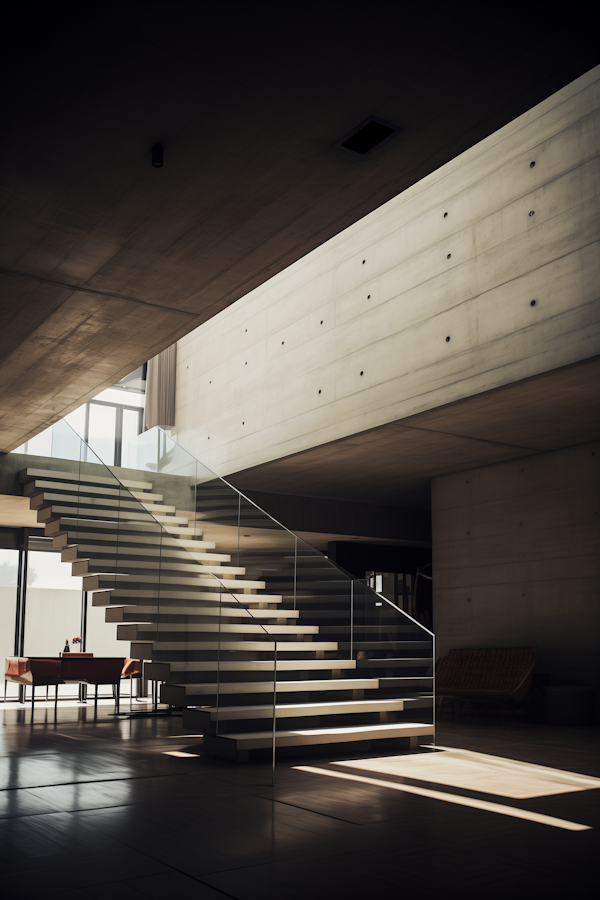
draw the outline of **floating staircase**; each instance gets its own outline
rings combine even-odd
[[[73,574],[83,578],[83,589],[93,593],[93,605],[105,607],[106,622],[117,624],[117,638],[130,643],[129,656],[146,660],[145,677],[162,682],[161,701],[184,709],[184,727],[204,735],[204,752],[239,761],[273,746],[273,722],[277,749],[338,744],[364,749],[364,742],[377,741],[391,747],[404,738],[412,748],[432,738],[432,647],[430,635],[359,582],[359,592],[350,593],[351,579],[306,544],[296,554],[269,548],[269,533],[280,527],[221,480],[195,486],[191,512],[180,510],[146,480],[119,480],[104,466],[88,464],[70,468],[65,461],[63,469],[26,469],[20,477],[31,506],[64,562],[71,562]],[[237,551],[234,566],[230,534],[240,523],[262,535],[261,547],[254,554]],[[222,536],[227,548],[205,538],[206,530]]]

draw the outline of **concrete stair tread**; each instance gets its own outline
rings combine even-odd
[[[184,555],[182,558],[161,555],[157,560],[156,553],[153,558],[145,559],[130,559],[127,552],[123,554],[107,555],[107,559],[102,559],[83,556],[73,559],[63,559],[74,564],[85,563],[90,574],[111,571],[108,567],[112,564],[117,572],[123,573],[130,569],[158,569],[162,572],[196,572],[204,574],[222,574],[226,576],[245,575],[245,568],[216,565],[205,565]],[[78,576],[85,573],[82,571],[77,571]],[[263,582],[252,582],[258,584]]]
[[[115,524],[95,518],[87,520],[83,517],[78,519],[71,515],[63,515],[56,521],[46,524],[46,529],[50,529],[50,533],[56,536],[66,534],[75,535],[89,539],[91,533],[109,532],[108,539],[114,540],[115,530]],[[119,541],[124,535],[129,539],[135,539],[141,543],[164,538],[166,533],[171,534],[172,528],[157,529],[156,524],[149,515],[143,519],[129,523],[120,521],[118,527]],[[192,535],[190,539],[196,547],[203,545],[199,542],[194,539],[202,536],[202,529],[183,529]],[[172,538],[173,546],[179,539],[176,533]],[[177,533],[182,529],[173,529]],[[77,536],[74,541],[76,544]],[[211,543],[212,547],[216,546]]]
[[[173,526],[178,525],[185,527],[189,527],[188,525],[189,521],[187,518],[181,517],[157,514],[152,517],[161,524],[165,524]]]
[[[202,534],[202,528],[191,527],[187,525],[184,526],[166,523],[163,529],[170,534],[179,535],[186,535],[193,536]]]
[[[416,667],[432,666],[433,661],[432,657],[420,658],[415,657],[409,658],[386,658],[364,659],[357,660],[358,667],[363,668],[371,668]]]
[[[161,605],[163,612],[171,614],[202,616],[215,619],[230,617],[235,618],[241,618],[249,621],[256,620],[281,618],[286,619],[298,619],[298,611],[275,609],[255,609],[251,611],[244,607],[237,608],[231,607],[223,607],[220,611],[217,605],[210,607],[198,607],[193,610],[169,606],[162,596]],[[127,596],[112,597],[114,592],[101,589],[93,592],[92,605],[102,607],[121,607],[138,608],[134,598],[128,599]],[[131,592],[136,593],[142,594],[142,592]]]
[[[109,509],[120,506],[129,509],[144,509],[144,504],[137,500],[128,492],[121,491],[117,488],[95,489],[91,487],[86,491],[77,489],[70,492],[64,492],[56,487],[52,489],[45,489],[29,495],[30,509],[38,509],[44,506],[58,505],[85,506],[91,506]]]
[[[196,587],[210,587],[217,591],[221,588],[225,589],[231,594],[240,588],[261,589],[265,587],[264,582],[240,580],[236,581],[228,579],[218,579],[212,573],[183,575],[173,575],[167,570],[166,576],[161,578],[161,585],[192,585]],[[89,583],[84,584],[84,590],[92,591],[106,589],[111,579],[116,584],[122,585],[125,579],[132,585],[136,583],[145,584],[156,584],[156,575],[137,574],[129,576],[126,572],[113,573],[109,571],[92,573],[83,577],[89,579]],[[98,579],[103,579],[107,584],[102,588]],[[91,586],[98,583],[98,587]]]
[[[387,648],[391,650],[404,649],[412,649],[416,650],[431,649],[432,645],[432,641],[409,641],[392,639],[388,641],[362,641],[359,639],[352,642],[353,646],[355,650],[383,649]],[[350,643],[348,640],[343,643]]]
[[[218,580],[210,581],[211,590],[202,591],[182,590],[161,586],[161,590],[148,588],[144,590],[119,587],[111,588],[107,587],[99,588],[98,592],[111,591],[113,604],[122,600],[125,605],[141,605],[137,598],[153,604],[156,611],[159,600],[161,605],[168,606],[171,613],[188,616],[201,615],[218,615],[219,605],[225,615],[233,615],[236,608],[242,608],[253,613],[266,612],[264,606],[252,606],[258,602],[278,606],[281,602],[281,598],[272,595],[252,594],[241,594],[231,591],[226,593],[220,592]],[[209,613],[203,612],[208,607],[201,607],[202,612],[197,612],[195,607],[184,606],[173,608],[173,601],[191,600],[213,603]],[[284,608],[279,614],[285,614],[291,618],[298,618],[298,612]],[[319,626],[306,626],[317,628]]]
[[[314,626],[280,625],[272,624],[253,624],[248,621],[240,624],[207,623],[195,624],[185,623],[186,633],[216,633],[220,631],[224,634],[259,634],[266,633],[276,635],[311,635],[318,634],[318,628]],[[110,623],[131,625],[146,624],[163,633],[180,630],[182,626],[176,623],[161,623],[156,620],[160,618],[155,611],[147,612],[147,608],[110,606],[106,608],[105,621]]]
[[[331,652],[337,651],[337,644],[332,642],[326,643],[298,641],[275,641],[269,640],[269,636],[265,634],[265,639],[261,641],[253,640],[238,641],[219,638],[219,633],[215,632],[215,638],[211,641],[201,641],[185,638],[178,642],[161,640],[160,631],[154,641],[154,647],[156,651],[173,650],[187,651],[192,650],[217,650],[217,648],[224,652],[230,651],[253,652],[272,652],[276,644],[277,653],[313,653],[326,651]],[[300,663],[305,660],[296,660]],[[181,633],[186,634],[182,629]]]
[[[207,661],[199,661],[169,661],[172,672],[194,672],[215,671],[219,670],[223,672],[246,671],[256,671],[273,672],[273,660]],[[322,660],[318,659],[300,660],[281,660],[277,659],[277,672],[324,670],[355,670],[355,661],[339,660]],[[162,660],[153,658],[152,662],[162,662]],[[133,658],[139,658],[137,654]]]
[[[176,507],[171,505],[159,504],[152,502],[144,502],[140,501],[142,506],[149,511],[153,513],[158,513],[163,515],[174,514],[176,513]],[[186,519],[187,521],[187,517],[180,517]]]
[[[96,516],[100,512],[111,512],[118,508],[124,511],[138,511],[147,515],[148,519],[153,518],[144,508],[141,503],[127,496],[103,497],[87,496],[78,500],[79,494],[68,495],[56,492],[44,492],[30,497],[30,509],[39,511],[51,509],[72,509],[76,513],[81,512],[86,513],[86,508],[93,509]]]
[[[75,481],[81,483],[114,485],[117,481],[116,477],[99,476],[89,475],[84,472],[79,472],[75,473],[66,471],[28,468],[19,473],[19,482],[26,483],[37,478],[44,479],[71,481]],[[148,490],[152,490],[152,484],[148,482],[143,482],[122,479],[121,484],[127,488],[141,491]]]
[[[207,549],[216,549],[216,543],[212,542],[201,542],[197,540],[184,538],[177,538],[177,543],[186,549],[188,549],[193,552],[198,548]],[[201,534],[201,529],[195,529],[196,534]]]
[[[47,493],[49,495],[64,496],[72,500],[73,496],[96,497],[132,499],[140,502],[146,498],[151,498],[151,502],[161,501],[163,496],[130,491],[122,488],[116,480],[113,484],[99,485],[89,485],[73,482],[43,479],[36,479],[25,484],[23,495],[30,498],[43,496]]]
[[[298,717],[391,711],[403,711],[405,699],[366,699],[364,700],[348,700],[328,702],[286,703],[276,703],[276,718],[297,716]],[[197,711],[209,716],[211,720],[228,720],[262,718],[273,714],[273,704],[271,704],[222,706],[198,708]]]
[[[171,701],[165,700],[179,706],[194,706],[198,703],[195,698],[214,695],[218,692],[225,694],[246,694],[273,693],[273,681],[261,681],[259,682],[222,682],[218,685],[214,683],[185,684],[167,683],[163,685],[163,691],[176,698]],[[361,690],[375,690],[379,688],[379,679],[338,679],[320,680],[299,680],[277,682],[277,694],[293,693],[330,692]]]
[[[54,504],[37,509],[38,522],[45,523],[52,519],[60,519],[79,515],[85,518],[93,519],[97,518],[118,520],[120,525],[130,523],[136,527],[142,522],[156,529],[156,524],[159,520],[141,508],[137,509],[134,503],[130,504],[125,502],[112,508],[88,504],[84,507],[79,507],[72,504]]]
[[[161,558],[169,560],[174,559],[182,561],[193,561],[201,563],[228,563],[231,559],[231,555],[208,552],[201,549],[192,551],[185,547],[180,547],[178,541],[166,546],[157,539],[156,546],[148,546],[144,547],[108,544],[100,546],[96,543],[75,542],[69,546],[62,548],[62,560],[66,562],[92,558],[92,555],[109,557],[118,555],[119,558],[156,557],[157,553],[157,547],[160,547]],[[84,539],[89,540],[87,534]],[[53,549],[61,549],[59,546]]]
[[[351,726],[283,731],[275,731],[275,742],[277,747],[352,742],[388,738],[410,737],[433,734],[433,725],[424,723],[386,723],[366,726]],[[272,746],[273,736],[272,732],[251,732],[245,733],[211,735],[211,742],[226,741],[234,743],[237,750],[244,750],[268,748]]]

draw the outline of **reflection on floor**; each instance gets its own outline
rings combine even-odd
[[[102,702],[95,718],[92,706],[60,704],[56,721],[52,704],[40,703],[30,725],[30,709],[0,704],[3,726],[0,732],[0,881],[3,898],[52,898],[56,900],[143,898],[237,898],[241,900],[328,900],[398,896],[410,891],[423,898],[561,898],[589,885],[600,849],[600,755],[597,728],[510,724],[443,724],[436,737],[444,752],[352,760],[335,757],[279,762],[274,789],[268,764],[235,765],[203,758],[201,737],[182,734],[180,717],[131,719],[113,717],[114,705]],[[584,825],[586,830],[571,831],[542,824],[545,817]],[[493,813],[485,804],[536,815],[536,821]]]

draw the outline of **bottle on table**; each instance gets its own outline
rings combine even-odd
[[[70,652],[70,648],[69,644],[68,639],[66,639],[65,646],[63,652],[63,653],[68,652]]]

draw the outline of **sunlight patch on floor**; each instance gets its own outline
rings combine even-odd
[[[565,771],[460,749],[435,747],[441,752],[334,762],[333,765],[374,773],[425,782],[516,799],[525,799],[600,788],[600,779]]]
[[[201,755],[199,754],[191,753],[182,751],[178,751],[163,751],[163,755],[169,755],[175,757],[183,758],[198,757]]]
[[[310,766],[295,766],[296,770],[375,786],[443,801],[453,804],[472,808],[572,831],[579,831],[592,830],[590,826],[522,809],[475,798],[390,781]]]

